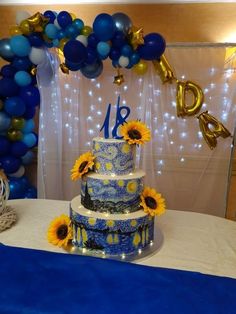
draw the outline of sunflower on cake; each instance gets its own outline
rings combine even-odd
[[[73,199],[70,204],[70,224],[68,228],[69,233],[72,228],[72,242],[73,246],[82,252],[91,252],[106,256],[129,256],[138,254],[153,245],[154,235],[154,220],[156,215],[159,216],[165,212],[165,200],[156,190],[150,187],[144,186],[143,180],[146,172],[135,168],[135,154],[137,145],[142,145],[146,142],[150,141],[151,137],[150,131],[145,124],[140,121],[125,121],[130,111],[126,106],[119,107],[119,100],[118,98],[117,113],[117,125],[114,127],[113,138],[109,138],[109,122],[110,106],[108,109],[105,121],[101,130],[104,129],[105,136],[93,138],[93,150],[83,154],[76,160],[71,172],[71,179],[76,180],[81,179],[81,194]],[[127,109],[126,117],[121,116],[121,110]]]

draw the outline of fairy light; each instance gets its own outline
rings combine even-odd
[[[93,94],[92,90],[89,90],[88,95],[92,97],[93,95]]]
[[[184,157],[180,158],[180,162],[184,162],[186,160],[183,158]]]
[[[128,90],[128,86],[126,85],[123,87],[124,91],[127,91]]]

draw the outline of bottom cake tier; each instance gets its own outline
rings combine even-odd
[[[102,253],[114,256],[116,255],[133,254],[146,248],[148,245],[153,243],[154,233],[154,218],[141,210],[132,213],[124,214],[112,214],[95,212],[87,209],[82,205],[80,196],[76,196],[71,202],[70,207],[70,214],[73,230],[73,245],[79,248],[94,251],[98,251]]]

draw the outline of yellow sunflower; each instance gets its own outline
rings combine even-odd
[[[62,215],[56,218],[51,222],[49,227],[48,229],[47,236],[48,242],[52,244],[60,247],[67,246],[69,241],[72,239],[72,231],[70,219],[69,217],[63,214]]]
[[[95,155],[94,157],[90,151],[83,154],[76,160],[74,165],[72,169],[71,170],[71,179],[75,181],[76,180],[82,177],[82,175],[86,173],[90,170],[91,170],[94,164]]]
[[[120,126],[120,132],[124,139],[125,140],[130,144],[144,144],[144,142],[146,142],[150,141],[151,137],[150,131],[145,124],[139,121],[130,121]]]
[[[140,205],[143,207],[144,211],[152,216],[158,215],[158,216],[162,215],[165,211],[166,206],[165,204],[165,200],[166,199],[162,198],[161,194],[157,193],[155,189],[147,187],[145,187],[142,193],[141,197],[141,201]]]

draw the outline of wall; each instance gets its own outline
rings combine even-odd
[[[33,14],[37,12],[43,12],[48,9],[58,11],[64,10],[75,13],[77,17],[80,17],[87,25],[91,25],[96,15],[103,12],[111,13],[120,12],[124,12],[130,16],[134,25],[144,27],[144,33],[155,32],[161,33],[165,38],[167,43],[176,42],[226,42],[235,41],[236,37],[236,20],[235,18],[236,4],[232,3],[219,3],[215,4],[169,4],[117,5],[99,4],[79,5],[27,6],[0,6],[0,38],[9,37],[9,27],[15,24],[15,15],[18,10],[25,10]],[[231,184],[229,194],[227,217],[236,220],[236,200],[234,200],[234,195],[236,191],[236,167],[233,167],[233,174],[231,178]],[[32,178],[35,172],[33,167],[30,169]]]

